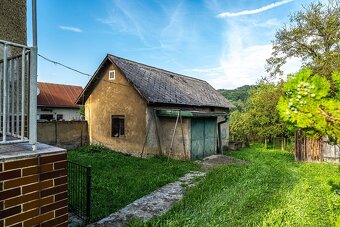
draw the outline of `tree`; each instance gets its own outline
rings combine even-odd
[[[262,83],[251,89],[249,97],[247,101],[243,112],[237,111],[232,112],[231,116],[230,129],[232,139],[257,142],[260,141],[264,141],[266,146],[269,140],[278,137],[286,138],[290,135],[284,123],[280,118],[279,113],[276,108],[279,98],[282,94],[282,86],[273,84]],[[284,139],[282,139],[282,143],[284,143]]]
[[[296,57],[302,59],[304,66],[310,68],[314,73],[318,73],[320,77],[324,77],[330,82],[331,88],[331,94],[335,94],[337,92],[334,86],[334,82],[331,75],[335,71],[340,71],[340,3],[336,0],[329,0],[327,5],[319,2],[310,4],[309,6],[305,7],[303,11],[298,11],[290,16],[290,25],[284,25],[276,34],[273,43],[273,51],[271,57],[267,61],[266,70],[274,77],[277,75],[282,75],[282,67],[290,57]]]
[[[333,96],[331,94],[331,84],[327,79],[316,74],[312,74],[311,70],[306,68],[301,70],[296,75],[289,75],[287,83],[283,86],[284,96],[281,97],[277,107],[280,113],[281,118],[287,123],[289,127],[293,132],[301,128],[308,137],[315,137],[318,139],[327,136],[332,141],[338,143],[340,142],[340,93],[338,93]],[[334,72],[331,76],[335,89],[340,90],[340,72]]]

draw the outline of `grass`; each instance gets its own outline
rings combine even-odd
[[[80,164],[92,166],[92,221],[96,221],[107,216],[132,202],[137,199],[151,192],[168,183],[175,181],[189,171],[199,169],[199,165],[187,161],[171,160],[168,162],[166,158],[158,157],[143,159],[126,155],[112,151],[106,148],[99,146],[88,146],[68,152],[68,160],[76,162]]]
[[[160,217],[152,219],[147,223],[135,221],[130,222],[129,226],[260,226],[340,226],[340,165],[325,163],[298,163],[294,161],[293,154],[276,150],[267,150],[257,147],[251,147],[230,154],[236,158],[248,160],[251,164],[243,165],[232,165],[219,167],[209,172],[204,181],[200,182],[198,186],[189,190],[182,201],[178,203],[167,213]]]

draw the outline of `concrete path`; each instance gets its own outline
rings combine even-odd
[[[159,216],[167,212],[173,206],[174,202],[178,201],[182,199],[186,188],[194,186],[197,181],[195,179],[205,176],[205,172],[192,171],[182,177],[178,181],[166,185],[148,195],[145,196],[137,200],[120,210],[101,220],[96,223],[89,225],[93,227],[98,226],[124,226],[129,220],[138,219],[145,221],[150,219],[155,216]]]

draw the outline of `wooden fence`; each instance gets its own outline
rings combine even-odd
[[[332,145],[327,142],[327,140],[324,140],[310,139],[305,136],[302,131],[297,131],[295,134],[295,157],[297,161],[305,161],[336,162],[340,162],[340,145]]]

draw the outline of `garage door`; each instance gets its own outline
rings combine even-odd
[[[191,160],[203,159],[203,158],[211,155],[216,154],[216,147],[217,143],[216,134],[216,125],[217,119],[215,118],[192,118],[191,123]]]

